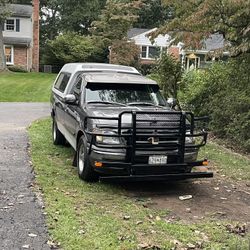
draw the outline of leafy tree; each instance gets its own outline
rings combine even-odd
[[[149,28],[147,29],[158,27],[162,25],[168,20],[172,17],[171,14],[171,10],[169,7],[162,5],[162,0],[142,0],[143,4],[138,13],[139,18],[138,19],[134,26],[138,28]]]
[[[47,39],[52,40],[59,34],[63,32],[76,32],[76,33],[88,35],[90,26],[93,21],[97,18],[101,10],[105,4],[106,0],[88,0],[84,1],[78,0],[40,0],[41,12],[41,41],[43,45]]]
[[[243,53],[249,53],[250,49],[250,30],[249,26],[250,20],[250,1],[242,0],[191,0],[187,1],[171,0],[162,0],[166,7],[170,7],[173,11],[174,19],[163,26],[158,32],[161,33],[166,33],[171,31],[176,38],[176,40],[180,40],[185,41],[186,45],[193,48],[198,48],[202,46],[202,43],[197,43],[197,41],[202,41],[202,39],[208,37],[209,34],[218,32],[223,35],[225,39],[229,42],[233,56],[237,56]]]
[[[100,36],[104,39],[107,45],[112,43],[112,41],[125,39],[127,36],[127,31],[131,28],[133,24],[138,18],[138,11],[142,3],[140,0],[126,1],[108,0],[105,7],[102,11],[97,21],[92,22],[92,31],[94,35]]]
[[[6,64],[4,49],[3,36],[3,27],[5,20],[9,15],[10,14],[9,5],[10,1],[8,0],[0,0],[0,71],[3,71],[7,69]]]
[[[138,67],[139,65],[139,58],[140,60],[139,54],[140,56],[140,50],[138,46],[133,42],[128,42],[125,40],[119,40],[113,42],[112,50],[110,56],[111,54],[110,62],[116,64],[128,65],[129,66]]]
[[[86,36],[82,36],[72,32],[60,35],[53,40],[48,42],[47,51],[43,60],[47,63],[59,65],[64,65],[65,63],[76,62],[94,62],[103,61],[103,51],[101,42],[94,39],[94,37]]]
[[[41,8],[40,14],[41,18],[40,23],[40,46],[43,48],[45,45],[47,40],[53,40],[60,32],[60,0],[41,0],[40,3],[40,10]]]
[[[73,0],[66,0],[68,1],[62,0],[63,4],[60,7],[60,11],[61,21],[60,23],[62,32],[63,31],[71,31],[76,32],[82,34],[89,34],[89,29],[91,25],[92,22],[97,18],[105,4],[106,1],[102,0],[89,0],[85,1]]]
[[[176,99],[177,99],[178,91],[180,89],[180,85],[182,74],[183,73],[181,63],[174,58],[174,57],[170,55],[166,52],[164,52],[161,57],[157,62],[156,66],[154,70],[157,75],[157,79],[159,83],[164,95],[167,97],[172,97]]]
[[[48,41],[54,40],[59,34],[63,34],[69,32],[75,32],[79,34],[89,35],[91,33],[89,31],[90,25],[98,16],[100,14],[101,10],[105,4],[106,0],[88,0],[84,1],[78,0],[40,0],[40,14],[41,18],[40,23],[40,47],[41,61],[43,62],[47,61],[47,62],[51,61],[51,56],[48,61],[47,51],[49,49],[47,45]]]

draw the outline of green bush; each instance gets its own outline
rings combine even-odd
[[[103,62],[107,56],[106,48],[105,48],[102,40],[97,37],[91,36],[82,36],[76,33],[68,32],[69,33],[62,34],[58,36],[53,40],[48,41],[46,45],[46,49],[42,56],[42,64],[63,65],[66,63],[81,62]]]
[[[14,66],[8,66],[8,69],[13,72],[17,72],[26,73],[28,72],[24,67],[16,65],[12,65]]]
[[[140,72],[144,75],[149,75],[153,72],[155,65],[156,64],[140,64],[139,69]]]
[[[155,67],[153,73],[158,75],[158,82],[165,97],[173,97],[177,99],[178,92],[180,88],[180,83],[183,71],[182,68],[181,63],[178,61],[172,56],[165,52],[162,54],[160,59],[158,59]]]
[[[227,63],[223,63],[221,62],[213,64],[212,67],[205,71],[192,71],[185,74],[182,80],[184,87],[182,91],[179,94],[180,101],[185,109],[191,109],[197,115],[208,115],[211,119],[210,128],[216,136],[230,141],[232,145],[236,145],[249,152],[250,152],[250,81],[249,56],[238,59],[234,59]]]

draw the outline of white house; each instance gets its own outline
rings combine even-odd
[[[164,35],[166,36],[160,35],[154,39],[153,44],[148,35],[156,30],[156,28],[152,29],[143,29],[133,28],[128,31],[128,40],[133,41],[139,46],[141,51],[140,55],[142,64],[150,64],[154,63],[155,59],[160,57],[161,52],[166,49],[169,54],[173,55],[176,59],[181,61],[184,68],[188,70],[195,68],[203,68],[208,66],[212,61],[217,59],[213,56],[211,58],[208,54],[217,50],[225,48],[225,41],[222,35],[218,34],[214,34],[210,35],[210,37],[203,41],[203,45],[201,49],[197,50],[188,50],[183,47],[184,45],[183,43],[179,43],[175,46],[171,44],[171,38],[169,34]],[[228,56],[228,52],[224,52],[220,58],[220,59],[225,60]]]
[[[39,65],[39,0],[33,0],[33,6],[29,5],[11,4],[11,16],[5,22],[3,28],[3,33],[4,45],[6,60],[7,65],[14,65],[21,66],[29,71],[31,70],[38,71]]]
[[[154,39],[153,44],[148,35],[153,32],[156,31],[156,28],[152,29],[145,29],[133,28],[128,31],[128,39],[134,41],[136,45],[140,46],[141,52],[141,63],[152,63],[155,59],[159,57],[162,51],[170,45],[171,38],[170,36],[166,34],[165,36],[161,35]]]

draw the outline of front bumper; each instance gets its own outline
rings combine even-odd
[[[152,175],[141,175],[121,176],[106,176],[100,177],[100,180],[107,181],[115,181],[119,182],[126,181],[124,182],[145,181],[158,181],[177,180],[181,180],[197,178],[209,178],[213,177],[213,173],[211,172],[194,172],[190,173],[172,174]]]
[[[99,178],[102,180],[130,181],[137,181],[160,180],[181,180],[191,178],[206,178],[213,177],[213,172],[192,172],[192,169],[197,166],[203,166],[203,161],[196,161],[197,153],[198,152],[188,153],[186,158],[190,161],[183,163],[169,163],[161,165],[150,165],[146,163],[138,163],[134,164],[126,162],[126,156],[121,152],[111,152],[104,154],[99,151],[93,150],[90,155],[90,162],[95,171],[99,173],[101,177]],[[95,166],[95,162],[101,162],[103,166],[99,167]]]

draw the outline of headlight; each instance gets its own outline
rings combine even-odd
[[[191,144],[195,143],[195,141],[193,137],[186,137],[185,140],[186,145],[187,144]],[[190,132],[185,133],[188,135],[190,135]]]
[[[98,134],[103,134],[101,135],[97,135],[96,138],[96,142],[106,144],[120,144],[122,143],[120,138],[119,137],[115,137],[111,136],[116,134],[114,131],[104,130],[97,130],[97,128],[94,132]],[[106,135],[110,135],[110,136],[104,136]]]

